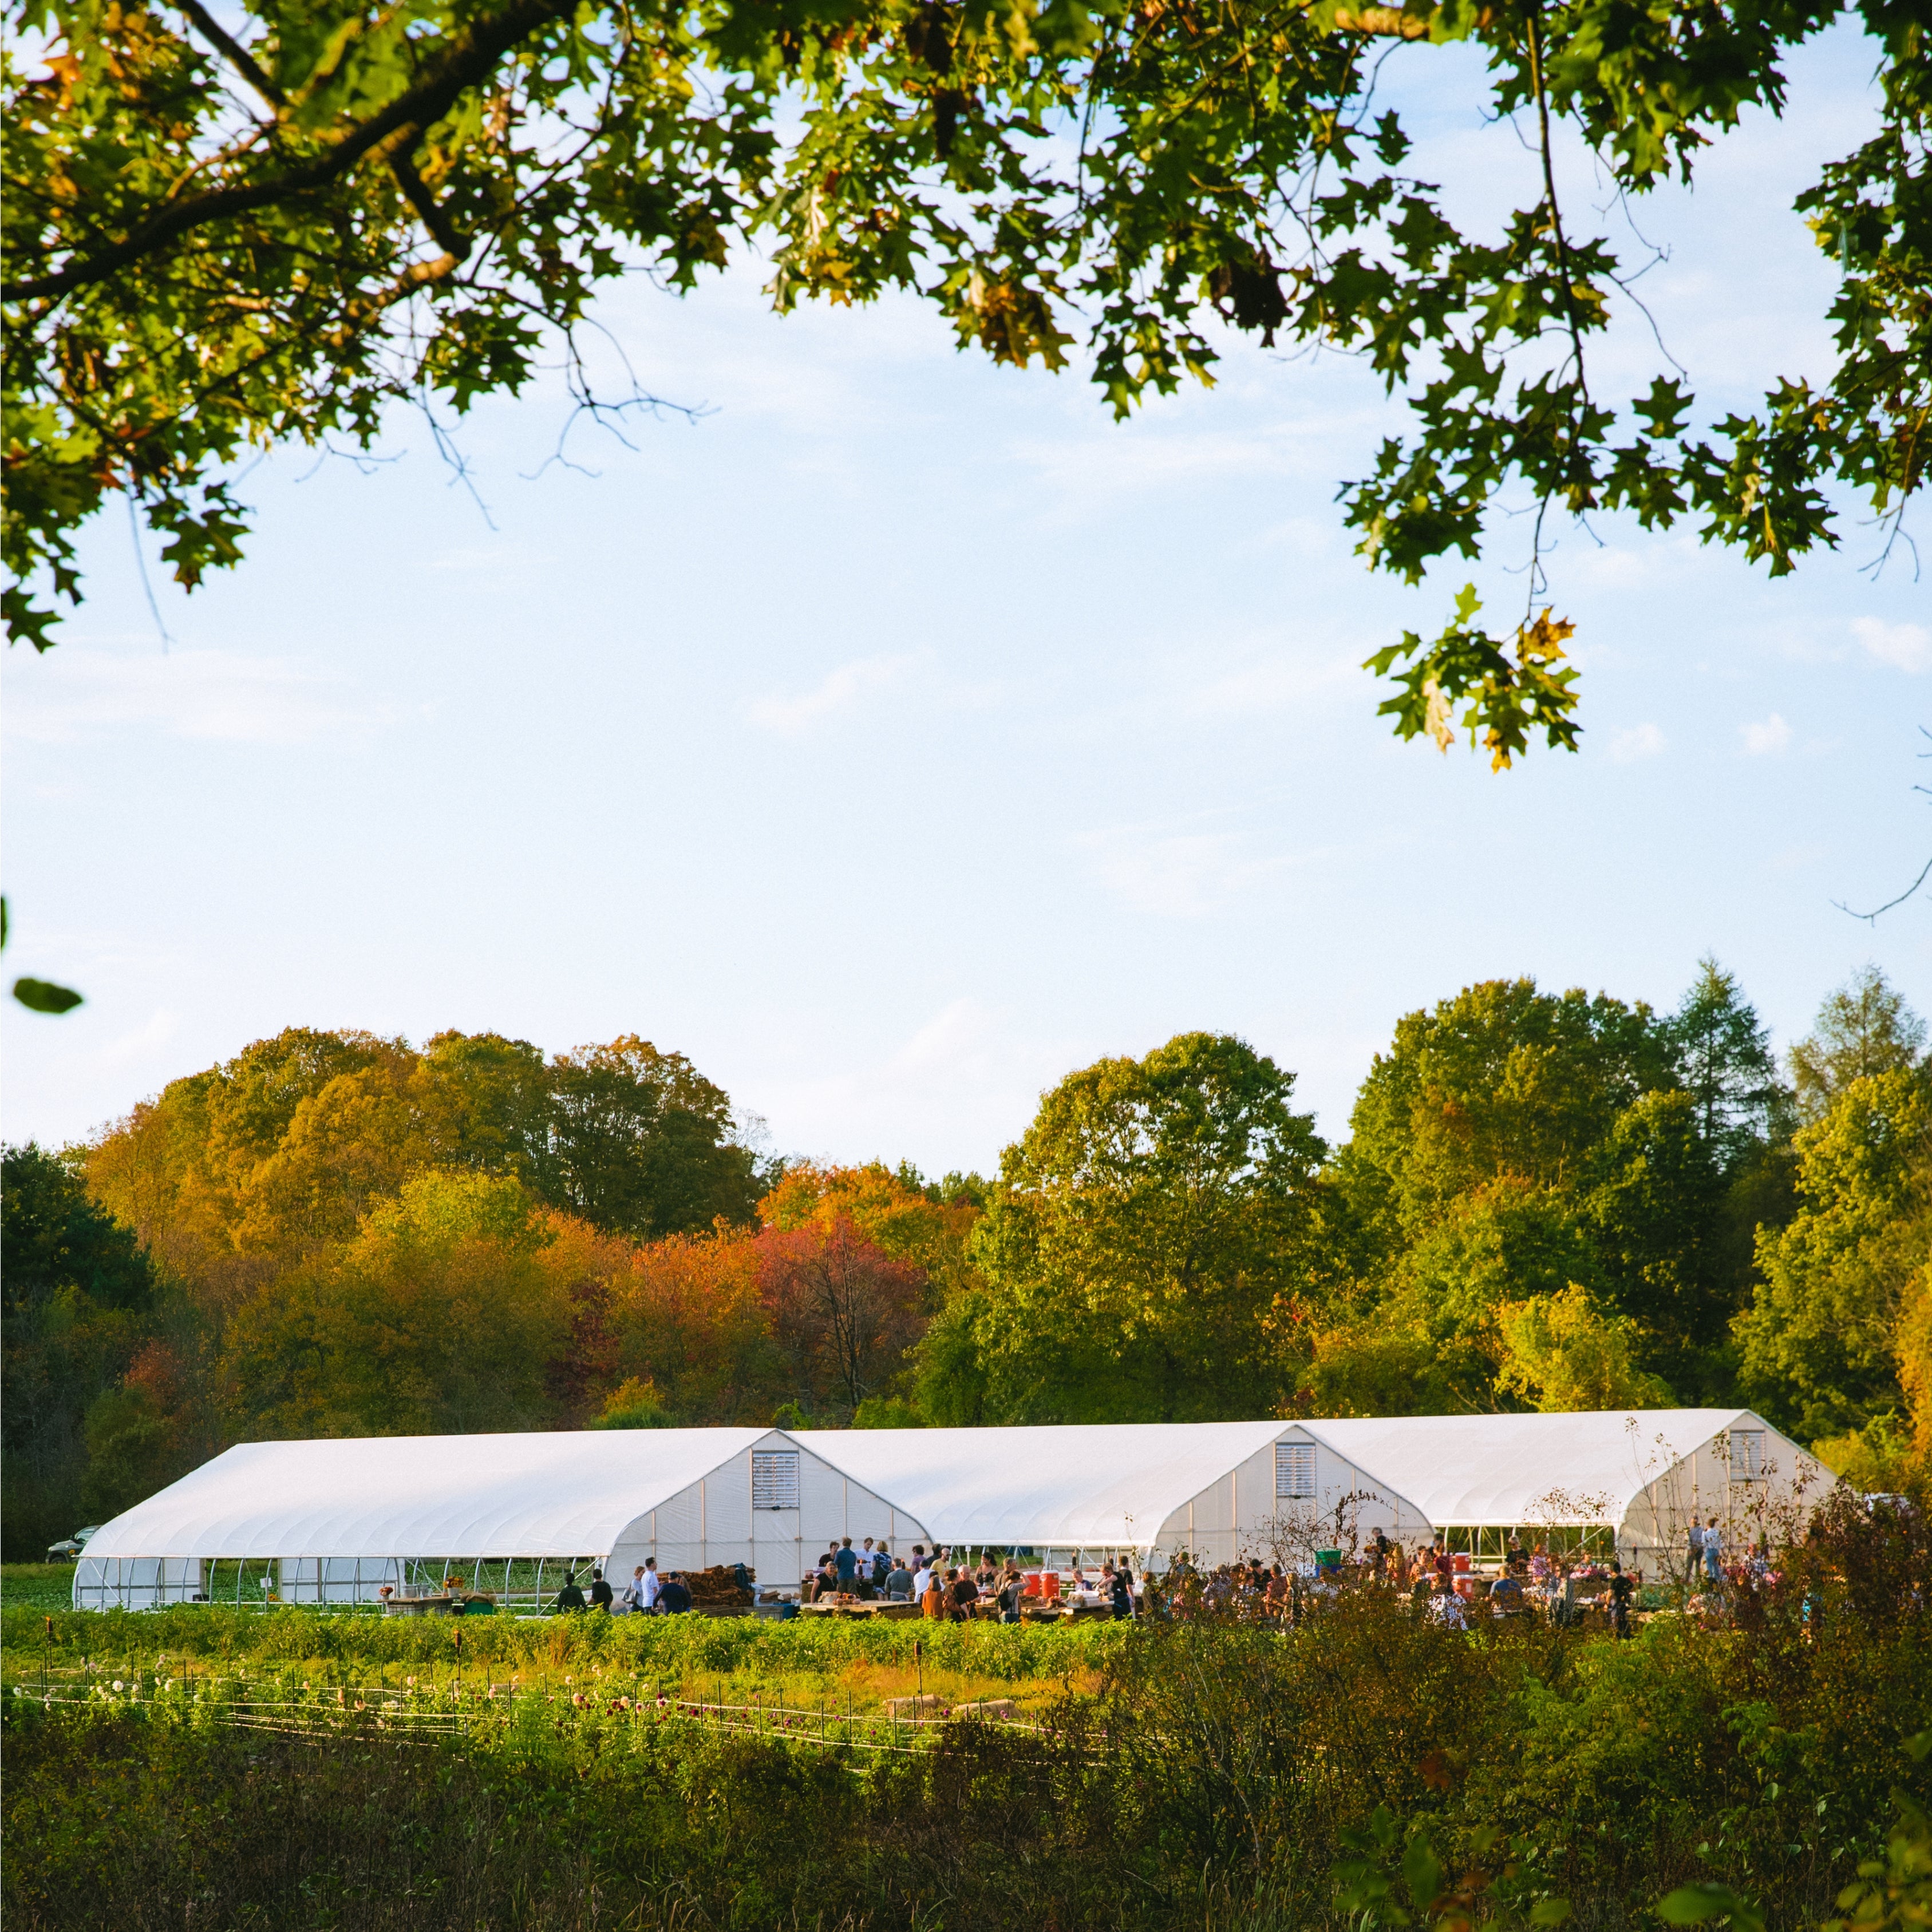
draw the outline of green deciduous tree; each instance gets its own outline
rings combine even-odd
[[[1184,1034],[1142,1060],[1108,1059],[1070,1076],[1046,1096],[1028,1133],[1004,1153],[998,1184],[971,1244],[985,1287],[968,1291],[942,1314],[926,1346],[925,1400],[935,1418],[991,1420],[1198,1420],[1265,1412],[1286,1393],[1272,1321],[1316,1270],[1317,1169],[1324,1150],[1310,1117],[1292,1110],[1293,1076],[1232,1036]]]
[[[1522,1397],[1541,1412],[1559,1412],[1666,1406],[1672,1393],[1661,1379],[1640,1371],[1634,1359],[1640,1341],[1634,1322],[1594,1306],[1583,1288],[1573,1282],[1560,1292],[1502,1304],[1497,1316],[1505,1352],[1496,1382],[1500,1390]]]
[[[515,390],[585,322],[598,284],[641,268],[682,290],[746,239],[769,251],[778,306],[914,289],[996,359],[1058,366],[1079,337],[1114,409],[1212,370],[1215,320],[1270,344],[1320,344],[1361,356],[1413,410],[1412,434],[1386,440],[1342,494],[1363,555],[1412,583],[1450,552],[1478,557],[1499,499],[1520,496],[1537,552],[1547,515],[1625,510],[1652,528],[1684,520],[1779,572],[1834,534],[1834,489],[1894,519],[1923,480],[1932,337],[1922,158],[1932,87],[1916,0],[1859,0],[1880,76],[1878,126],[1799,199],[1798,212],[1839,266],[1833,372],[1784,378],[1755,412],[1714,420],[1660,355],[1652,380],[1606,388],[1594,350],[1625,302],[1630,272],[1592,210],[1681,176],[1750,107],[1780,108],[1791,51],[1846,13],[1838,0],[1712,9],[1701,0],[1364,7],[1349,0],[776,0],[760,8],[595,6],[576,0],[422,0],[399,12],[344,0],[248,0],[218,20],[196,0],[166,11],[112,0],[16,0],[7,76],[6,285],[8,622],[44,646],[56,597],[79,594],[74,533],[112,493],[130,494],[185,585],[237,557],[247,519],[233,477],[248,448],[284,440],[368,446],[398,398],[458,413],[486,392]],[[1412,633],[1372,661],[1399,684],[1386,709],[1404,735],[1469,734],[1506,764],[1534,736],[1575,743],[1575,689],[1550,614],[1483,628],[1472,590],[1434,640]],[[1526,141],[1534,157],[1520,206],[1481,232],[1450,219],[1450,193],[1413,172],[1409,134],[1373,95],[1385,55],[1421,62],[1460,41],[1481,49],[1495,142]],[[1562,129],[1591,152],[1593,174],[1565,163]]]
[[[1357,1212],[1390,1252],[1432,1227],[1454,1199],[1504,1174],[1546,1187],[1574,1188],[1587,1179],[1593,1158],[1622,1112],[1646,1092],[1675,1082],[1669,1048],[1648,1008],[1577,991],[1545,994],[1529,980],[1484,982],[1400,1021],[1389,1052],[1377,1055],[1351,1115],[1351,1138],[1336,1160],[1337,1180]]]
[[[718,1216],[747,1221],[764,1190],[755,1156],[736,1141],[728,1096],[678,1053],[662,1052],[636,1036],[626,1036],[607,1046],[586,1047],[555,1058],[550,1074],[550,1135],[537,1184],[545,1197],[604,1228],[646,1238],[707,1226]]]
[[[117,1384],[140,1346],[156,1287],[153,1268],[130,1230],[118,1224],[89,1197],[76,1166],[30,1143],[0,1153],[0,1248],[4,1248],[4,1390],[0,1391],[0,1444],[4,1446],[4,1503],[0,1508],[8,1561],[38,1560],[50,1543],[80,1526],[85,1424],[91,1406]]]
[[[553,1414],[545,1369],[560,1353],[569,1318],[567,1298],[540,1258],[550,1232],[519,1184],[505,1177],[422,1172],[370,1213],[358,1235],[340,1252],[280,1277],[235,1314],[223,1340],[220,1370],[235,1416],[253,1433],[296,1436],[445,1432],[543,1426]]]
[[[1901,1323],[1926,1286],[1921,1277],[1932,1254],[1932,1091],[1912,1069],[1899,1067],[1850,1081],[1822,1116],[1797,1135],[1801,1206],[1789,1227],[1761,1234],[1758,1255],[1762,1278],[1750,1307],[1736,1322],[1744,1378],[1767,1414],[1808,1440],[1859,1430],[1887,1412],[1902,1415],[1909,1402],[1900,1379]]]
[[[1920,1064],[1927,1041],[1927,1025],[1875,966],[1867,966],[1825,1000],[1811,1034],[1791,1050],[1790,1063],[1798,1106],[1807,1118],[1816,1120],[1828,1108],[1837,1095],[1853,1081]]]

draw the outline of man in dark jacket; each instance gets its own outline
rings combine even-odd
[[[661,1609],[667,1614],[688,1612],[692,1607],[692,1593],[682,1573],[674,1573],[662,1586],[660,1598]]]
[[[558,1612],[581,1612],[586,1608],[585,1596],[578,1585],[573,1573],[567,1573],[566,1582],[559,1592],[554,1607]]]
[[[609,1612],[614,1600],[614,1592],[604,1579],[601,1568],[593,1569],[593,1579],[590,1594],[590,1605],[591,1608]]]

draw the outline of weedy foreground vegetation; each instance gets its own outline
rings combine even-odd
[[[1719,1621],[1654,1616],[1628,1643],[1509,1618],[1452,1631],[1375,1592],[1349,1595],[1294,1630],[1208,1614],[1126,1628],[805,1627],[705,1619],[488,1619],[465,1626],[203,1608],[140,1616],[6,1612],[7,1920],[14,1927],[694,1928],[1265,1928],[1378,1924],[1658,1924],[1654,1907],[1769,1927],[1922,1925],[1932,1898],[1922,1756],[1932,1702],[1925,1605],[1932,1572],[1923,1517],[1837,1503],[1768,1592],[1739,1595]],[[916,1683],[949,1702],[1007,1696],[1012,1721],[955,1717],[910,1730],[879,1714]]]

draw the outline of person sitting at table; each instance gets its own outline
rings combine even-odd
[[[1438,1582],[1445,1582],[1453,1580],[1454,1572],[1453,1557],[1447,1550],[1444,1538],[1438,1534],[1434,1540],[1430,1554],[1429,1564]]]
[[[1507,1570],[1493,1584],[1488,1598],[1492,1609],[1498,1615],[1510,1615],[1520,1613],[1525,1603],[1520,1580],[1514,1574]]]
[[[895,1558],[884,1580],[884,1591],[888,1599],[898,1603],[912,1600],[914,1592],[914,1577],[902,1558]]]
[[[827,1600],[836,1592],[839,1586],[834,1552],[828,1551],[820,1558],[815,1575],[812,1598],[814,1602]]]
[[[567,1572],[566,1582],[560,1589],[554,1607],[558,1612],[573,1612],[585,1611],[586,1606],[584,1594],[577,1582],[573,1572]]]
[[[1430,1603],[1430,1612],[1435,1620],[1448,1628],[1460,1630],[1467,1628],[1467,1620],[1462,1599],[1455,1591],[1452,1582],[1444,1582],[1438,1579],[1436,1592]]]
[[[980,1595],[978,1586],[964,1567],[960,1567],[955,1571],[950,1592],[951,1600],[951,1621],[965,1622],[970,1620],[972,1606]]]
[[[662,1585],[659,1594],[659,1607],[662,1613],[670,1614],[688,1612],[692,1609],[692,1596],[687,1582],[682,1572],[674,1572]]]
[[[1272,1567],[1267,1576],[1263,1594],[1264,1603],[1269,1613],[1279,1616],[1286,1610],[1289,1595],[1289,1584],[1281,1563],[1276,1562]]]

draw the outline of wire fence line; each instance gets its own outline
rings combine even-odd
[[[169,1722],[207,1723],[318,1738],[382,1736],[400,1742],[452,1737],[475,1742],[510,1742],[533,1724],[561,1731],[592,1724],[640,1728],[670,1723],[698,1723],[716,1731],[814,1748],[913,1754],[932,1748],[949,1726],[964,1720],[1017,1733],[1051,1736],[1053,1728],[970,1705],[955,1708],[934,1698],[932,1708],[908,1715],[820,1702],[813,1706],[761,1699],[735,1702],[670,1694],[528,1688],[514,1682],[371,1684],[268,1682],[222,1673],[143,1670],[112,1678],[97,1666],[66,1667],[15,1678],[4,1689],[6,1704],[77,1716],[128,1712]]]

